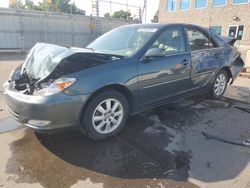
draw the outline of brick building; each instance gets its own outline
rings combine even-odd
[[[250,65],[250,0],[160,0],[159,11],[159,23],[171,23],[175,22],[186,23],[190,23],[200,25],[209,28],[218,34],[224,36],[228,36],[237,38],[236,46],[239,48],[246,63],[248,68]]]

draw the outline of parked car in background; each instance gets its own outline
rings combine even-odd
[[[50,44],[38,43],[31,50],[24,63],[17,67],[11,74],[8,81],[4,84],[5,96],[11,115],[17,120],[27,126],[41,132],[71,127],[77,127],[85,132],[88,137],[94,140],[101,140],[118,134],[126,124],[129,114],[135,114],[148,109],[156,107],[177,99],[201,93],[206,93],[217,99],[223,96],[227,86],[233,82],[242,69],[244,65],[239,52],[233,47],[234,39],[220,37],[207,29],[198,26],[186,24],[139,24],[119,27],[99,37],[85,48],[69,48]]]

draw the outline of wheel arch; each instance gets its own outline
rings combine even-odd
[[[80,114],[80,119],[81,121],[81,117],[85,110],[88,105],[93,98],[99,94],[105,91],[110,90],[114,90],[120,93],[127,99],[129,106],[129,112],[132,112],[134,103],[131,91],[125,86],[121,84],[109,84],[111,85],[107,85],[101,88],[100,88],[90,95],[87,101],[83,107]]]
[[[230,85],[231,83],[232,85],[233,79],[232,73],[229,67],[227,66],[225,66],[221,68],[220,71],[223,70],[225,70],[228,76],[228,82]]]

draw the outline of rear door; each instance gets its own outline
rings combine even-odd
[[[190,78],[190,66],[191,58],[190,53],[187,48],[187,43],[183,27],[173,27],[175,28],[170,28],[163,31],[148,49],[159,48],[165,51],[165,57],[158,57],[150,59],[143,60],[138,63],[138,76],[139,98],[139,103],[141,106],[148,105],[179,94],[186,92],[188,89]]]
[[[206,32],[201,30],[198,28],[188,27],[186,30],[188,36],[191,54],[191,62],[192,60],[191,67],[191,85],[190,89],[195,89],[200,88],[205,86],[212,80],[218,69],[223,61],[224,55],[224,49],[218,46],[210,37]]]

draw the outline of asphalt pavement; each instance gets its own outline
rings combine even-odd
[[[93,142],[77,131],[71,131],[54,134],[40,134],[22,126],[9,116],[1,93],[0,96],[0,143],[0,187],[66,187],[101,187],[108,188],[113,187],[117,188],[122,187],[198,187],[225,187],[246,188],[250,187],[249,173],[250,147],[238,146],[211,139],[206,139],[202,132],[229,139],[234,141],[241,142],[250,138],[250,113],[246,109],[250,109],[250,79],[241,77],[236,80],[235,84],[229,87],[224,98],[220,100],[214,100],[206,99],[203,95],[185,99],[130,117],[127,125],[119,136],[100,142]],[[0,59],[0,85],[7,78],[11,69],[20,63],[19,59],[12,58],[7,61]]]

